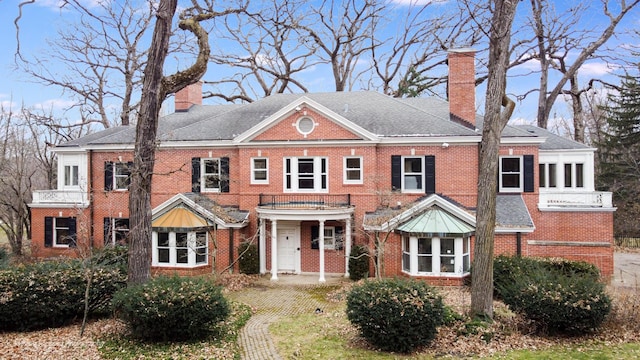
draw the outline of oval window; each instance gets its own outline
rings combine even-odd
[[[304,117],[298,120],[297,125],[297,129],[301,134],[306,135],[310,133],[314,130],[315,124],[312,118]]]

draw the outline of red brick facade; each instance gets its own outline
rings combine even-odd
[[[464,212],[473,213],[477,199],[479,136],[463,141],[448,142],[447,136],[417,142],[397,141],[372,141],[364,138],[361,131],[334,114],[326,112],[309,101],[263,126],[238,144],[216,143],[187,146],[160,145],[157,150],[152,186],[151,204],[154,209],[177,195],[192,192],[192,158],[228,158],[229,192],[200,192],[221,206],[232,206],[249,213],[245,224],[238,227],[220,225],[215,229],[209,229],[208,264],[188,267],[154,265],[151,272],[190,275],[239,270],[237,262],[237,249],[242,241],[263,242],[264,271],[273,270],[272,225],[285,223],[295,225],[300,246],[297,253],[300,273],[346,273],[347,240],[342,246],[324,250],[324,270],[320,266],[321,250],[312,247],[312,228],[321,221],[327,227],[338,229],[350,224],[351,244],[370,244],[371,230],[365,231],[364,220],[367,214],[382,208],[407,207],[426,194],[391,190],[392,156],[435,158],[435,193]],[[604,278],[609,278],[613,272],[613,213],[611,209],[583,208],[544,208],[539,206],[540,190],[536,174],[532,191],[520,193],[533,225],[525,230],[502,228],[495,238],[495,254],[521,254],[527,256],[558,256],[595,263],[601,270]],[[110,162],[121,163],[132,161],[133,153],[130,147],[122,146],[120,150],[91,149],[84,152],[88,165],[86,170],[88,203],[82,206],[36,203],[32,207],[32,240],[33,254],[38,257],[73,256],[91,247],[101,248],[105,243],[104,226],[106,218],[128,219],[128,190],[105,190],[105,164]],[[260,194],[296,195],[286,188],[286,158],[326,158],[326,190],[320,194],[349,196],[348,215],[333,216],[331,212],[316,212],[317,218],[309,217],[309,209],[290,212],[287,208],[274,216],[268,207],[260,207]],[[46,246],[45,218],[76,218],[77,248]],[[475,121],[475,102],[462,95],[473,91],[473,84],[468,85],[469,65],[451,62],[453,73],[465,75],[458,80],[464,84],[450,91],[461,91],[450,111],[473,125]],[[387,276],[409,276],[403,269],[402,235],[393,232],[385,245],[385,268]],[[513,141],[500,148],[500,156],[533,156],[533,169],[538,169],[539,157],[538,143]],[[176,95],[176,110],[182,111],[202,102],[197,87]],[[345,183],[345,157],[361,158],[361,183]],[[254,158],[268,159],[268,181],[257,184],[252,182],[252,162]],[[460,285],[464,280],[466,273],[454,276],[413,274],[437,285]],[[313,119],[311,132],[304,133],[297,130],[300,118]],[[455,53],[466,63],[471,58],[466,54]],[[259,235],[260,220],[266,233]],[[460,110],[458,102],[467,103]],[[474,239],[471,235],[471,253]]]

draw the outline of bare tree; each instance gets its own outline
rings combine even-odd
[[[160,0],[156,14],[156,21],[146,66],[144,71],[142,93],[139,117],[136,129],[136,136],[134,154],[134,168],[132,172],[129,199],[130,223],[132,225],[130,233],[128,283],[135,284],[146,282],[150,278],[151,246],[151,187],[155,156],[156,138],[158,122],[161,105],[167,96],[199,80],[206,73],[210,52],[208,33],[201,27],[200,22],[242,11],[247,7],[243,4],[239,8],[215,11],[212,3],[208,2],[202,5],[194,1],[191,6],[181,14],[178,26],[183,30],[189,31],[196,37],[199,49],[195,62],[188,68],[169,76],[163,76],[163,67],[169,48],[173,18],[176,12],[177,0]]]
[[[22,53],[18,58],[20,67],[38,83],[59,88],[63,93],[71,96],[75,102],[68,110],[76,109],[82,118],[78,124],[98,123],[105,128],[120,124],[127,125],[135,118],[138,106],[135,94],[140,91],[141,81],[141,71],[145,64],[147,52],[142,44],[148,34],[155,1],[137,0],[102,2],[92,3],[90,7],[85,1],[66,0],[63,4],[67,11],[73,11],[74,20],[58,30],[57,37],[48,40],[48,48],[31,59],[27,59]],[[57,71],[60,65],[64,67],[64,71]]]
[[[615,33],[617,27],[627,14],[637,6],[640,0],[619,0],[614,3],[606,0],[602,0],[602,12],[608,20],[608,24],[599,30],[594,30],[593,25],[581,30],[577,28],[588,5],[578,3],[557,17],[551,8],[552,3],[545,0],[530,0],[532,8],[533,28],[535,33],[537,50],[535,58],[540,62],[540,84],[539,89],[537,122],[539,127],[547,128],[548,122],[552,107],[556,102],[559,95],[563,93],[569,94],[576,103],[573,107],[574,111],[574,118],[575,140],[584,141],[584,128],[581,113],[580,95],[585,91],[579,88],[577,77],[578,72],[587,60],[592,59],[596,53]],[[559,72],[561,78],[553,85],[549,83],[549,73],[552,69]],[[569,81],[570,89],[564,89]]]
[[[314,58],[315,48],[306,45],[301,36],[291,24],[299,23],[303,15],[300,9],[304,2],[292,0],[286,1],[271,0],[273,1],[260,3],[262,7],[254,12],[237,14],[224,21],[222,29],[216,29],[217,45],[212,51],[211,60],[213,69],[233,68],[233,75],[218,79],[204,82],[213,86],[215,90],[203,93],[204,97],[220,98],[229,102],[239,101],[248,102],[277,93],[300,91],[307,92],[308,88],[296,75],[318,64],[321,60]],[[228,47],[228,42],[232,43],[234,47]]]
[[[512,114],[515,103],[506,97],[506,76],[510,55],[509,51],[512,25],[519,0],[494,0],[489,4],[492,15],[488,36],[489,40],[489,51],[488,72],[485,109],[485,114],[480,151],[477,210],[476,217],[476,240],[474,250],[471,297],[471,314],[478,316],[493,317],[493,264],[496,217],[496,194],[498,171],[498,154],[502,132]]]

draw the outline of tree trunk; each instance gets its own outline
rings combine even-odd
[[[573,112],[574,139],[574,140],[583,143],[585,142],[585,126],[581,93],[578,86],[578,82],[577,75],[574,75],[570,80],[571,89],[571,93]]]
[[[129,203],[131,230],[130,234],[128,280],[128,284],[137,284],[146,282],[150,276],[152,231],[151,226],[151,187],[155,156],[156,138],[159,113],[162,102],[166,96],[162,83],[163,77],[163,66],[167,53],[173,17],[177,6],[177,0],[161,0],[158,8],[156,22],[148,59],[144,74],[140,111],[136,131],[136,137],[134,155],[134,166],[131,176]]]
[[[496,213],[496,196],[500,139],[502,131],[512,114],[515,104],[505,96],[506,82],[506,74],[509,58],[509,46],[511,34],[511,27],[519,0],[496,0],[491,3],[495,6],[491,23],[488,74],[483,132],[480,148],[477,214],[476,215],[476,239],[474,251],[471,296],[471,315],[493,318],[493,265],[494,237]],[[506,106],[505,112],[501,111],[501,106]]]

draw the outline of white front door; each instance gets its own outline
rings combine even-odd
[[[278,257],[277,255],[278,262],[278,272],[283,272],[300,273],[300,258],[299,260],[300,252],[300,243],[299,228],[286,228],[278,227]]]

